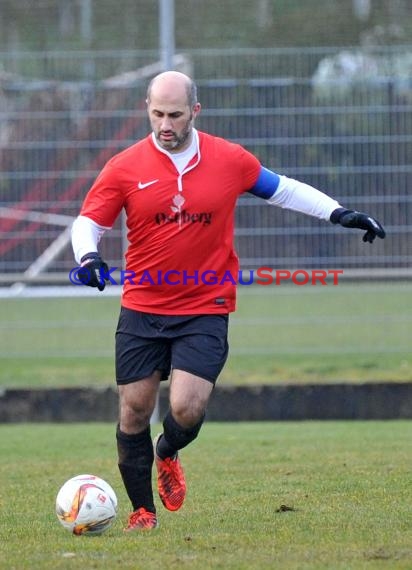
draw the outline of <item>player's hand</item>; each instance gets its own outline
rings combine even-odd
[[[384,229],[380,223],[375,219],[367,214],[343,208],[338,208],[332,212],[330,218],[331,222],[335,224],[338,223],[344,227],[351,228],[356,228],[366,230],[366,232],[363,237],[363,241],[366,242],[372,243],[376,237],[384,239],[386,234]]]
[[[80,281],[85,285],[92,287],[97,287],[99,291],[103,291],[105,287],[107,279],[105,276],[109,269],[107,264],[102,259],[96,251],[85,255],[81,259],[81,264],[77,274]]]

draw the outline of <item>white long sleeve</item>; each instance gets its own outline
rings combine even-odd
[[[81,259],[85,254],[98,251],[98,245],[105,231],[111,228],[100,226],[88,217],[79,215],[73,223],[71,232],[72,246],[76,262],[79,263]]]
[[[341,207],[337,201],[322,192],[307,184],[285,176],[279,175],[280,181],[278,187],[273,195],[265,201],[269,204],[296,211],[321,219],[329,221],[331,213],[337,208]]]

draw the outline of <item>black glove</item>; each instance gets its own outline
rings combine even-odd
[[[351,228],[358,228],[363,230],[367,230],[363,237],[363,241],[366,242],[372,243],[376,237],[385,238],[385,231],[382,226],[378,221],[367,214],[343,208],[338,208],[333,211],[330,217],[330,221],[335,224],[338,223],[344,227]]]
[[[96,251],[85,255],[81,259],[81,265],[77,273],[79,280],[85,285],[92,287],[97,287],[99,291],[103,291],[105,287],[107,279],[104,274],[108,272],[108,266],[102,259]]]

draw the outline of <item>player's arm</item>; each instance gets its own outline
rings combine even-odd
[[[74,255],[76,260],[80,265],[77,275],[80,281],[89,286],[96,287],[101,291],[105,288],[106,281],[109,280],[107,264],[103,261],[98,251],[98,245],[104,233],[112,227],[124,204],[123,186],[121,176],[119,182],[119,171],[116,167],[116,155],[103,167],[86,196],[79,215],[73,223],[71,236]]]
[[[335,200],[324,193],[307,184],[276,173],[262,166],[258,179],[253,187],[249,192],[261,198],[265,199],[268,204],[296,211],[341,225],[348,228],[358,228],[366,231],[363,237],[363,241],[372,243],[376,237],[383,239],[385,235],[385,231],[380,223],[368,214],[344,208]]]
[[[105,276],[109,270],[107,264],[103,261],[98,252],[98,245],[105,231],[110,228],[99,225],[91,219],[80,214],[73,223],[71,233],[72,244],[75,260],[80,264],[80,268],[77,273],[79,280],[84,284],[93,287],[97,287],[100,291],[104,290],[106,282]]]

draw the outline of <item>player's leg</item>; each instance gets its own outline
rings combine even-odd
[[[207,406],[216,381],[226,361],[228,353],[227,334],[228,318],[223,315],[207,315],[191,319],[182,325],[182,333],[172,345],[172,373],[170,391],[170,407],[163,421],[163,433],[155,439],[155,460],[158,473],[158,489],[160,497],[165,507],[170,510],[177,510],[182,506],[186,492],[185,478],[178,454],[179,450],[184,448],[196,438],[202,426]]]
[[[163,434],[159,434],[154,440],[155,456],[155,461],[158,474],[158,492],[164,506],[169,510],[174,511],[180,509],[186,496],[186,485],[184,473],[178,454],[179,450],[184,448],[196,438],[203,422],[208,401],[214,385],[207,380],[181,370],[174,369],[172,374],[170,390],[170,408],[163,421]]]
[[[170,407],[164,419],[164,436],[159,446],[159,450],[160,456],[172,457],[179,450],[184,448],[196,438],[203,422],[209,399],[214,387],[214,383],[197,375],[178,369],[174,369],[172,373],[170,389]]]
[[[154,457],[150,431],[150,419],[156,404],[160,380],[165,377],[170,369],[170,354],[168,346],[154,339],[153,320],[151,316],[122,308],[116,335],[116,376],[119,392],[119,422],[116,434],[119,469],[128,495],[134,509],[129,518],[127,530],[153,528],[157,525],[156,512],[154,503],[151,477]]]
[[[156,371],[150,377],[131,383],[119,386],[119,422],[116,433],[118,456],[118,467],[127,493],[132,504],[134,514],[143,509],[148,513],[156,514],[151,479],[154,456],[150,430],[150,418],[155,407],[160,379],[160,372]]]

